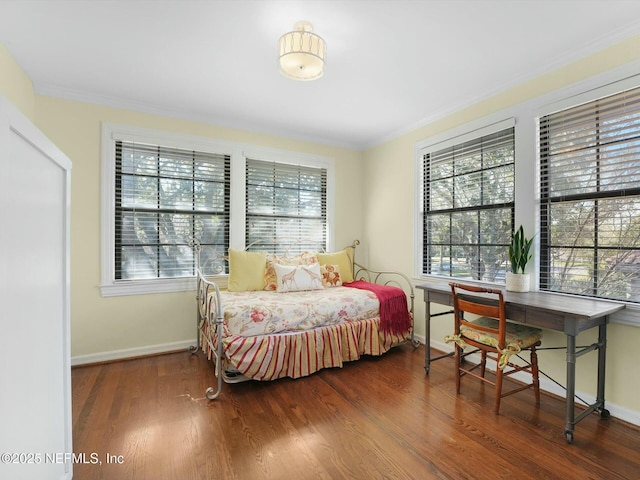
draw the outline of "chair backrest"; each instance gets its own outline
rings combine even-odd
[[[450,283],[453,296],[455,335],[460,335],[460,329],[461,325],[467,325],[477,330],[479,330],[497,335],[499,349],[504,349],[505,345],[506,327],[505,301],[501,290],[462,284]],[[495,329],[483,325],[471,324],[469,320],[464,318],[464,312],[476,315],[494,318],[499,320],[499,328]],[[466,294],[463,292],[471,292]]]

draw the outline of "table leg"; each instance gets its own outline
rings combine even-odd
[[[609,418],[610,414],[608,410],[605,407],[605,383],[606,361],[607,327],[608,319],[606,319],[605,323],[599,326],[598,353],[598,366],[597,389],[597,397],[596,402],[597,408],[602,418]]]
[[[427,297],[425,301],[425,371],[427,375],[429,372],[431,360],[430,347],[430,329],[431,315],[430,302]]]
[[[425,370],[426,374],[429,374],[430,366],[431,363],[437,360],[454,356],[456,350],[433,357],[431,356],[430,347],[430,326],[432,317],[436,317],[446,315],[453,314],[453,311],[448,311],[432,314],[431,313],[431,303],[427,292],[425,292]]]
[[[576,337],[572,335],[567,335],[567,350],[566,354],[567,372],[566,379],[567,383],[566,390],[566,406],[565,435],[567,443],[572,443],[573,439],[573,434],[575,423],[575,377],[576,355]]]

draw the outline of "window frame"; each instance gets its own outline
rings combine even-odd
[[[230,156],[188,149],[178,149],[160,145],[116,140],[115,209],[115,230],[114,267],[116,281],[182,277],[193,276],[195,256],[190,259],[188,275],[169,271],[163,274],[165,267],[160,259],[162,250],[173,246],[193,252],[190,242],[199,223],[204,226],[205,219],[215,215],[217,225],[222,228],[216,249],[225,252],[229,242],[230,190]],[[156,263],[146,277],[139,277],[137,272],[128,272],[129,262],[124,261],[126,248],[135,250],[139,248],[155,250]],[[171,226],[181,228],[182,219],[189,218],[190,232],[187,237],[180,236],[170,240],[162,236],[164,223],[169,217]],[[218,190],[212,205],[198,204],[196,183]],[[163,184],[167,187],[190,185],[188,197],[181,197],[178,204],[169,203],[173,200],[170,195],[164,196]],[[137,195],[150,192],[138,190],[140,183],[156,189],[152,198],[145,196],[144,200]],[[151,238],[142,239],[132,232],[135,228],[148,228],[147,233]],[[203,175],[199,176],[197,164],[203,168]],[[125,226],[125,218],[131,224],[129,232]],[[207,176],[207,169],[210,175],[214,169],[217,173],[215,177]],[[164,163],[169,168],[163,168]],[[183,170],[188,164],[188,170]]]
[[[320,214],[312,217],[303,216],[299,225],[308,233],[308,225],[320,219],[323,226],[322,237],[318,242],[314,242],[311,235],[298,237],[297,233],[291,232],[289,236],[283,237],[294,242],[309,240],[308,244],[299,243],[297,250],[327,248],[327,180],[328,172],[326,167],[296,164],[287,164],[279,162],[260,160],[250,157],[245,160],[245,187],[246,199],[250,198],[249,189],[253,185],[250,180],[257,181],[264,179],[258,172],[263,172],[273,169],[274,181],[270,186],[273,190],[273,196],[269,198],[271,205],[275,207],[274,202],[277,203],[277,193],[294,191],[299,199],[295,207],[301,208],[300,195],[306,192],[318,192]],[[249,212],[249,206],[245,201],[245,243],[252,243],[259,242],[261,246],[257,248],[264,249],[273,240],[274,248],[278,243],[278,233],[274,230],[275,237],[257,237],[252,239],[250,235],[250,221],[246,218],[250,217],[260,222],[268,222],[273,221],[273,228],[277,229],[278,221],[292,218],[292,214],[277,213],[273,211],[269,213]],[[290,182],[286,186],[278,184],[278,173],[285,175],[295,173],[299,181],[301,171],[312,172],[315,177],[319,179],[318,190],[304,188],[298,184],[297,188],[292,188]],[[251,164],[255,165],[254,174],[249,174]],[[270,253],[280,254],[276,249]],[[261,202],[255,206],[265,206]]]
[[[116,141],[136,142],[188,150],[193,150],[231,156],[231,176],[229,246],[238,249],[245,249],[245,172],[246,158],[254,158],[272,162],[296,164],[326,168],[327,172],[327,249],[333,249],[335,183],[335,161],[331,158],[284,150],[265,148],[235,142],[231,142],[205,137],[162,131],[140,127],[106,122],[102,122],[101,167],[101,278],[100,289],[103,297],[188,291],[195,289],[195,276],[175,278],[162,278],[127,280],[115,280],[115,147]],[[220,274],[215,277],[224,288],[228,274]]]
[[[466,281],[471,283],[488,284],[504,284],[504,282],[490,282],[446,275],[435,273],[427,273],[423,272],[425,247],[424,234],[424,221],[425,215],[424,208],[424,157],[431,152],[439,151],[482,138],[514,127],[514,150],[517,150],[516,143],[517,134],[515,128],[515,118],[509,118],[496,120],[489,118],[483,123],[478,123],[464,126],[422,142],[418,142],[415,147],[416,168],[416,201],[415,208],[416,214],[415,227],[415,233],[416,252],[418,261],[414,264],[416,269],[415,276],[424,279],[428,278]],[[513,229],[517,186],[516,161],[514,157],[514,197],[511,218]]]
[[[540,246],[538,253],[540,260],[538,275],[541,291],[556,293],[567,295],[620,302],[640,308],[640,300],[628,300],[598,295],[595,291],[603,286],[598,283],[591,285],[592,293],[581,293],[556,289],[552,288],[551,259],[551,250],[564,247],[551,241],[554,231],[550,222],[552,206],[581,201],[593,202],[597,212],[600,203],[606,204],[608,200],[629,197],[638,198],[639,188],[628,188],[617,184],[615,189],[600,189],[600,178],[601,168],[600,149],[604,151],[604,162],[606,162],[609,143],[601,137],[601,125],[611,119],[601,120],[597,110],[601,104],[606,108],[611,97],[623,94],[623,102],[617,102],[620,108],[627,98],[624,94],[629,91],[638,91],[640,85],[623,88],[624,83],[616,83],[613,93],[610,86],[596,89],[589,94],[590,98],[585,100],[586,96],[575,97],[573,102],[562,102],[563,107],[555,109],[537,117],[538,151],[538,185],[540,198],[538,227],[540,234]],[[550,139],[543,146],[541,138],[543,130],[547,135],[561,133],[559,128],[547,127],[543,129],[542,122],[550,117],[555,120],[558,114],[571,116],[582,109],[589,108],[595,104],[596,110],[588,115],[589,125],[593,125],[593,140],[589,142],[590,148],[595,151],[594,158],[596,162],[596,188],[587,192],[565,192],[557,195],[550,192],[550,181],[556,177],[551,177],[550,170],[559,161],[553,159],[560,154],[548,155]],[[588,252],[594,258],[594,268],[597,263],[597,257],[604,252],[616,250],[609,246],[598,244],[598,213],[593,217],[594,225],[595,243],[591,246],[578,246],[576,250]],[[637,250],[633,245],[623,245],[620,251]],[[577,149],[584,149],[587,145],[580,142]],[[587,116],[583,115],[583,121],[587,121]],[[596,278],[599,271],[596,269],[595,274]],[[578,158],[583,161],[583,155]]]

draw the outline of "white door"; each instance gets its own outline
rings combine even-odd
[[[7,101],[0,96],[0,395],[0,479],[67,479],[72,477],[71,404],[69,331],[69,186],[71,162],[56,147]]]

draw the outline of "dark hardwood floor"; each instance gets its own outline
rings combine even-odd
[[[87,463],[74,464],[74,479],[217,479],[454,479],[640,479],[640,430],[613,418],[604,421],[595,413],[577,425],[573,445],[566,444],[564,436],[564,401],[543,394],[540,408],[535,407],[531,390],[503,399],[500,415],[492,414],[492,390],[472,379],[463,379],[462,395],[455,395],[452,358],[433,363],[429,377],[423,371],[424,350],[401,346],[381,357],[367,357],[338,369],[324,370],[303,379],[225,385],[220,399],[209,402],[204,396],[205,388],[214,383],[212,367],[201,354],[179,353],[72,369],[74,453],[86,453]],[[94,453],[101,463],[89,463]]]

